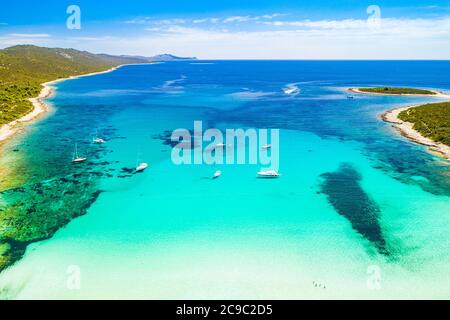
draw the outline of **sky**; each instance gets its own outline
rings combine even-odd
[[[72,48],[100,53],[152,56],[156,54],[169,53],[181,56],[195,56],[201,59],[446,59],[450,59],[450,0],[431,1],[415,0],[333,0],[165,0],[131,0],[125,1],[107,0],[0,0],[4,9],[0,11],[0,48],[21,44],[33,44],[42,46]]]

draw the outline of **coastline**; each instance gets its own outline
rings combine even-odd
[[[400,113],[409,109],[418,106],[408,106],[410,107],[405,107],[393,109],[385,112],[381,114],[381,118],[383,121],[391,123],[393,127],[399,131],[401,135],[407,138],[411,141],[428,147],[428,151],[433,154],[440,156],[446,159],[450,160],[450,146],[434,141],[428,138],[423,136],[417,131],[413,127],[412,123],[403,121],[398,117]]]
[[[43,87],[40,93],[37,97],[27,99],[33,104],[33,109],[28,113],[20,118],[13,121],[0,127],[0,144],[5,142],[21,131],[20,124],[25,124],[30,122],[36,119],[49,111],[50,109],[49,105],[43,100],[50,97],[55,94],[55,84],[65,81],[79,78],[84,77],[107,73],[114,71],[126,65],[124,64],[102,71],[63,78],[58,79],[47,82],[41,84]]]
[[[357,88],[348,88],[347,91],[352,93],[359,94],[375,95],[384,96],[414,96],[429,97],[450,98],[450,94],[447,94],[441,91],[435,90],[428,90],[434,93],[433,95],[429,94],[398,94],[386,93],[368,92],[362,91]]]

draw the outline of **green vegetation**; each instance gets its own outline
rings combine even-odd
[[[0,191],[0,271],[18,260],[23,254],[27,245],[33,242],[51,237],[60,227],[66,224],[75,217],[84,214],[89,206],[99,194],[93,178],[90,173],[82,172],[76,172],[76,178],[70,175],[52,179],[53,183],[39,181],[50,179],[34,177],[31,183]],[[106,55],[100,55],[69,49],[52,49],[26,45],[21,45],[0,50],[0,126],[19,118],[32,110],[33,106],[28,99],[39,95],[42,88],[41,83],[72,76],[108,70],[113,67],[123,64],[148,62],[147,58],[141,57],[122,57]],[[8,177],[2,176],[2,183],[7,179],[14,179],[15,174],[23,177],[26,173],[22,170],[8,172]],[[1,175],[6,171],[0,170]]]
[[[143,62],[139,58],[129,57],[122,57],[106,55],[98,55],[86,52],[79,51],[72,49],[61,49],[57,48],[53,49],[27,45],[20,45],[0,50],[0,126],[19,118],[32,110],[32,104],[28,99],[39,95],[42,83],[61,78],[106,70],[112,67],[127,63],[138,63]]]
[[[383,87],[375,87],[373,88],[359,88],[360,91],[369,93],[388,94],[410,94],[429,95],[435,95],[436,93],[432,91],[420,89],[408,88]]]
[[[399,118],[404,121],[409,122],[414,124],[413,128],[422,134],[422,135],[431,139],[434,141],[443,143],[450,146],[450,102],[438,103],[428,104],[408,109],[399,114]]]

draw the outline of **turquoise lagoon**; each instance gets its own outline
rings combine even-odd
[[[79,188],[96,189],[100,194],[83,215],[62,228],[50,239],[29,245],[23,258],[0,275],[0,295],[7,299],[96,299],[101,298],[200,299],[232,298],[236,299],[427,298],[450,298],[450,173],[448,162],[430,154],[421,146],[410,143],[378,118],[382,112],[396,107],[438,100],[437,98],[358,96],[348,100],[345,88],[355,86],[386,85],[450,89],[450,62],[232,61],[209,61],[205,63],[177,62],[123,67],[111,73],[58,83],[57,95],[49,100],[54,107],[47,117],[29,127],[27,133],[10,142],[10,148],[18,148],[25,158],[30,184],[89,172],[88,178],[79,178]],[[280,128],[280,178],[275,180],[255,179],[260,165],[174,165],[171,160],[171,146],[167,135],[176,128],[192,129],[194,120],[202,120],[206,128]],[[76,167],[70,164],[74,143],[92,162]],[[130,174],[128,169],[135,167],[137,158],[151,165],[143,174]],[[294,83],[302,90],[301,95],[287,96],[282,89]],[[90,142],[96,133],[108,141],[103,147],[93,146]],[[223,173],[219,179],[212,181],[211,176],[219,168]]]

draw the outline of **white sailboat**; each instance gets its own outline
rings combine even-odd
[[[138,174],[138,172],[142,172],[146,169],[147,169],[149,165],[146,163],[140,163],[136,168],[135,170]]]
[[[135,172],[138,173],[142,172],[149,167],[148,163],[144,162],[140,162],[140,153],[138,153],[136,164]]]
[[[75,144],[75,149],[73,154],[72,163],[81,163],[86,161],[87,159],[88,158],[82,157],[81,158],[78,154],[78,151],[77,144]]]
[[[219,170],[215,172],[213,176],[213,179],[216,179],[220,177],[222,173],[221,170]]]

